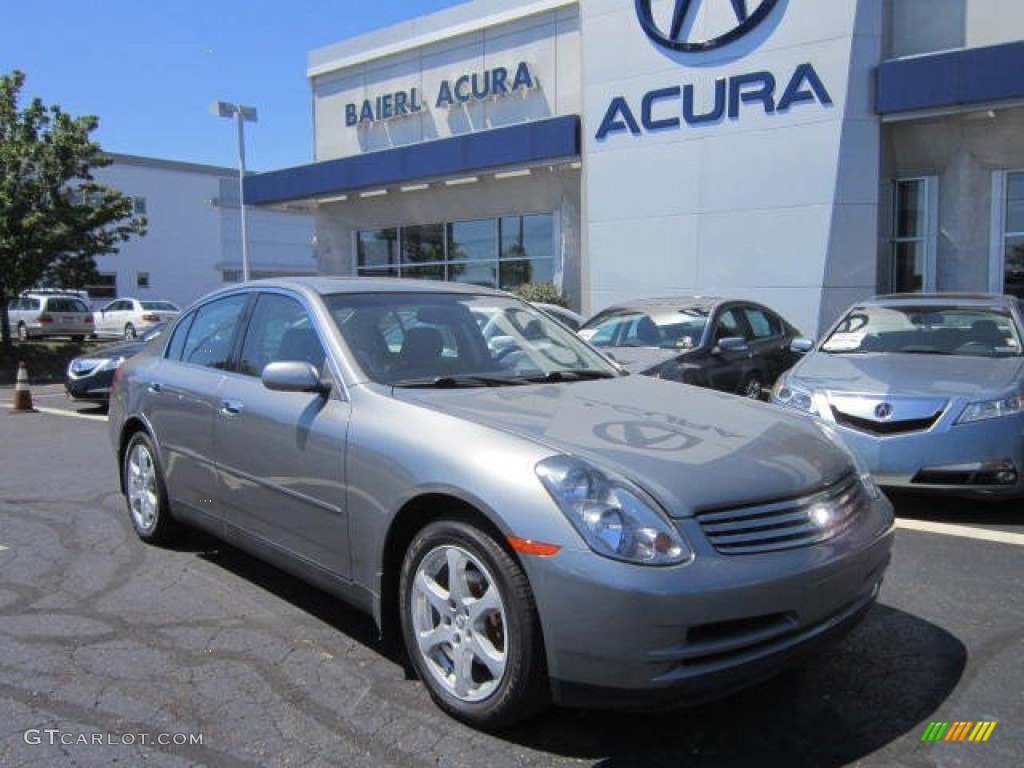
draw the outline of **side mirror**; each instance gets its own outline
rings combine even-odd
[[[294,392],[315,392],[324,395],[330,390],[330,386],[322,380],[316,368],[307,362],[291,361],[272,362],[263,368],[261,375],[261,380],[265,388],[273,391]]]
[[[811,339],[800,337],[793,339],[790,346],[790,351],[796,354],[803,355],[813,350],[815,342]]]
[[[712,353],[721,353],[744,354],[749,352],[749,348],[745,339],[741,337],[727,337],[719,340]]]

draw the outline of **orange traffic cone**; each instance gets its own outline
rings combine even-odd
[[[22,360],[18,367],[13,403],[9,413],[34,413],[39,412],[33,407],[26,365]]]

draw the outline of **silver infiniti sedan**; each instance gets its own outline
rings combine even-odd
[[[776,383],[772,401],[817,416],[835,429],[864,461],[880,484],[917,490],[982,496],[1024,496],[1024,354],[1022,350],[1022,314],[1020,300],[1012,296],[952,294],[884,295],[852,306],[830,330],[822,343]]]
[[[891,506],[831,428],[804,416],[715,392],[624,373],[558,322],[510,295],[479,287],[414,281],[316,278],[252,282],[210,294],[188,309],[165,336],[120,367],[112,389],[109,424],[131,522],[143,541],[167,544],[184,525],[203,528],[371,612],[385,635],[400,637],[428,692],[445,711],[480,728],[501,728],[535,713],[549,703],[614,707],[690,702],[729,694],[821,649],[852,627],[876,599],[894,536]],[[480,326],[496,326],[490,343]]]

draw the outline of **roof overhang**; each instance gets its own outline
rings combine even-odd
[[[994,106],[1014,106],[1024,99],[1024,41],[1000,45],[956,50],[891,60],[882,63],[877,71],[876,111],[887,121],[988,109]]]
[[[578,160],[580,156],[580,117],[568,115],[364,154],[248,176],[244,181],[245,202],[251,205],[271,205],[338,197],[362,190],[372,190],[427,180],[452,179],[508,167],[527,168],[534,165]]]

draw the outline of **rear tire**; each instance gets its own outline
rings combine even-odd
[[[130,323],[125,326],[123,334],[125,340],[132,340],[137,337],[137,333],[135,327]]]
[[[540,625],[533,596],[525,575],[518,563],[492,536],[475,525],[458,520],[438,520],[417,533],[405,555],[400,578],[401,624],[407,653],[434,701],[449,714],[475,727],[487,730],[502,729],[526,718],[547,706],[549,694]]]
[[[29,340],[29,335],[27,327],[24,323],[20,323],[17,328],[17,334],[20,341],[24,342]]]
[[[169,544],[181,534],[181,525],[171,517],[163,475],[155,445],[149,435],[140,431],[132,436],[125,450],[122,470],[126,497],[132,525],[138,537],[149,544]]]
[[[759,374],[750,374],[744,380],[740,387],[739,394],[747,398],[755,400],[762,400],[764,390]]]

